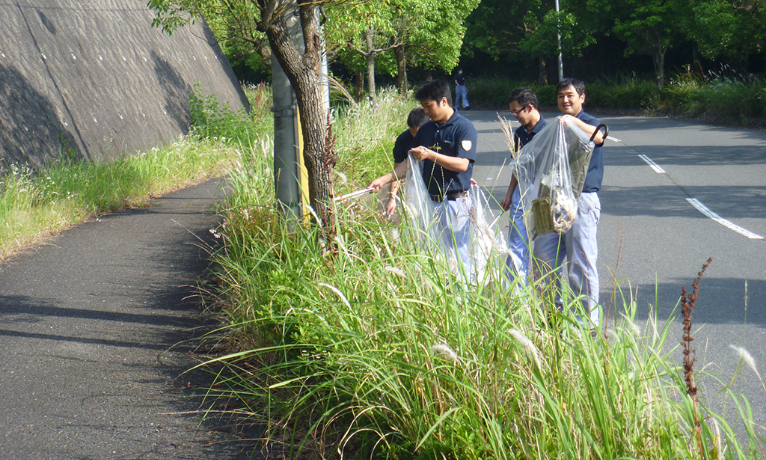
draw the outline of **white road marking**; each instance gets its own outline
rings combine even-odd
[[[639,153],[638,157],[640,158],[645,162],[657,173],[661,174],[665,174],[667,172],[657,164],[651,159],[645,155]]]
[[[687,198],[687,201],[691,204],[704,215],[726,227],[751,239],[763,239],[763,237],[738,226],[727,220],[721,217],[708,208],[698,200],[695,198]]]
[[[611,136],[607,136],[607,139],[617,143],[621,143],[623,142],[619,139]]]

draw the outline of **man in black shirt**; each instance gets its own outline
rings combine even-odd
[[[469,102],[467,98],[467,88],[465,85],[465,79],[462,74],[463,70],[459,68],[457,74],[455,75],[456,93],[455,108],[461,107],[469,111],[470,107]],[[461,106],[461,98],[463,103]]]
[[[406,161],[409,150],[414,147],[413,143],[420,126],[429,121],[429,117],[422,108],[415,108],[410,111],[407,121],[408,129],[401,133],[396,139],[393,151],[394,164],[395,168],[405,161]],[[400,181],[392,181],[389,193],[389,199],[386,206],[385,213],[389,218],[394,214],[396,207],[396,194],[399,187]]]

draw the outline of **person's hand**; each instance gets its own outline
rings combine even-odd
[[[569,120],[574,118],[573,116],[568,114],[564,114],[559,117],[559,123],[561,123],[568,122]]]
[[[414,148],[409,151],[417,160],[427,160],[429,159],[435,162],[436,154],[437,153],[427,148],[422,146],[419,146]]]
[[[385,176],[376,179],[371,182],[367,187],[369,189],[373,189],[371,190],[375,193],[379,192],[382,187],[388,183],[388,182],[384,180]]]
[[[477,187],[480,185],[472,178],[471,177],[470,182],[471,188]]]
[[[388,202],[385,208],[385,214],[388,218],[392,217],[396,210],[397,205],[396,203],[396,199],[395,197],[391,197]]]
[[[512,194],[508,192],[501,203],[501,207],[504,211],[508,211],[512,203]]]

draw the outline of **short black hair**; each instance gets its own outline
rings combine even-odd
[[[441,102],[442,98],[446,98],[450,107],[452,107],[451,88],[447,82],[438,80],[434,80],[432,81],[428,81],[419,88],[416,94],[416,99],[422,102],[424,100],[432,100],[437,102]]]
[[[510,95],[508,99],[508,105],[515,100],[521,107],[525,107],[531,104],[535,109],[539,109],[538,103],[538,99],[536,95],[532,89],[525,87],[520,87],[513,90]]]
[[[556,91],[557,94],[563,90],[567,89],[570,86],[574,87],[579,96],[585,94],[585,83],[581,80],[574,78],[565,78],[557,84]]]
[[[416,108],[411,110],[408,116],[407,120],[407,124],[409,128],[418,128],[430,120],[428,116],[425,112],[423,108]]]

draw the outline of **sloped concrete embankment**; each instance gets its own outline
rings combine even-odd
[[[111,160],[122,154],[148,149],[173,140],[189,130],[188,94],[198,82],[203,94],[215,94],[221,103],[228,103],[236,110],[247,106],[247,101],[226,59],[212,34],[203,22],[181,28],[170,37],[150,24],[155,15],[142,0],[14,0],[0,3],[0,158],[3,163],[28,163],[36,167],[63,154],[94,160]]]

